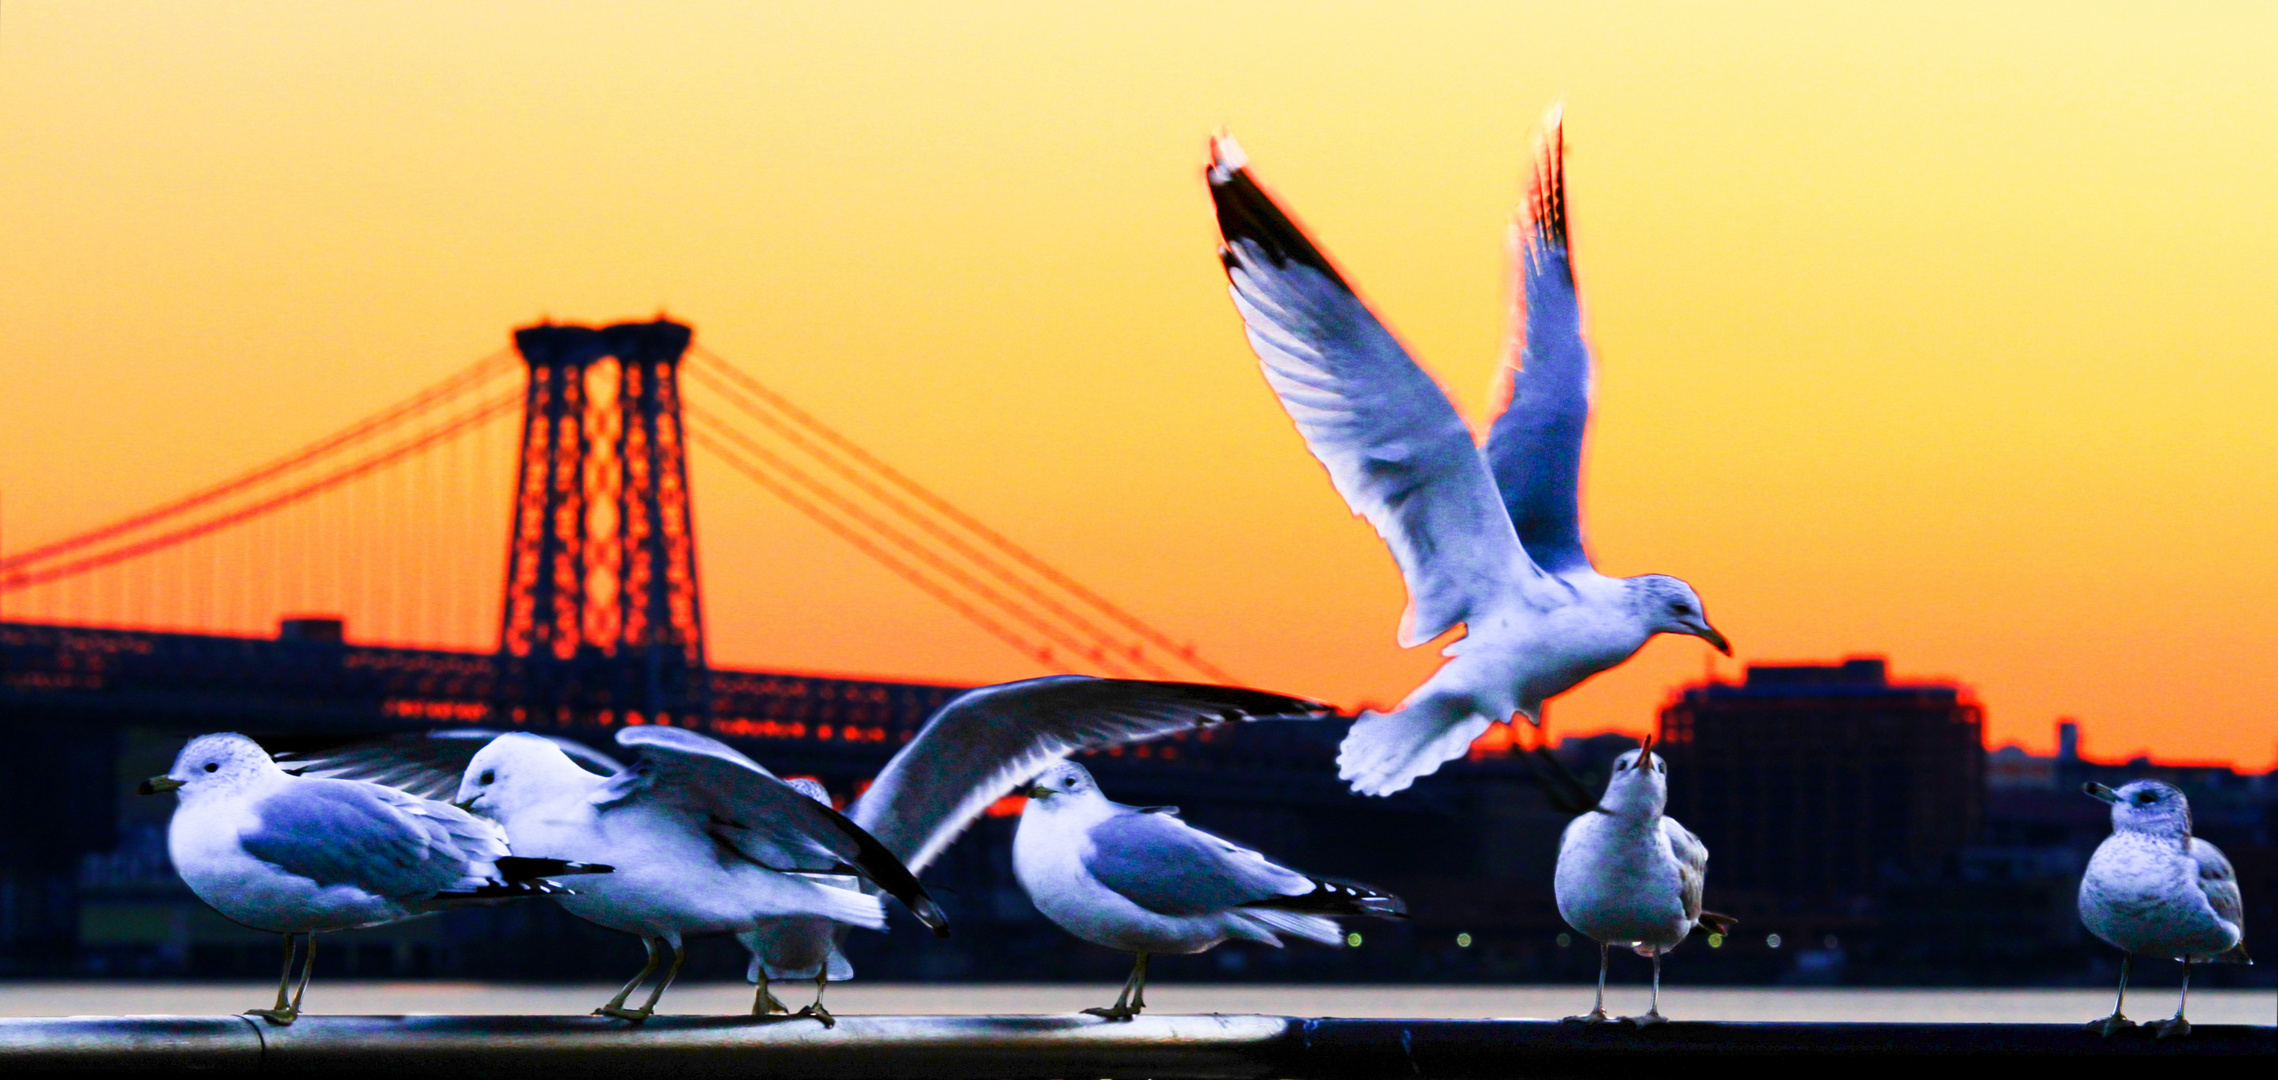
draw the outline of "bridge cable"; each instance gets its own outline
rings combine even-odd
[[[300,468],[357,443],[448,402],[513,367],[514,353],[504,348],[482,358],[458,372],[408,398],[299,449],[222,482],[167,503],[33,549],[0,558],[0,572],[47,560],[123,534],[138,530]]]
[[[885,488],[775,416],[766,413],[714,375],[702,369],[694,369],[695,379],[773,430],[868,495],[1059,618],[1072,625],[1094,642],[1094,648],[1107,649],[1157,678],[1171,678],[1173,673],[1148,657],[1140,647],[1124,645],[1113,633],[1073,610],[1004,563],[942,525],[940,521]]]
[[[521,403],[524,394],[518,389],[494,399],[437,428],[283,492],[157,536],[44,569],[20,570],[0,576],[0,590],[20,589],[64,579],[173,546],[255,518],[259,518],[394,463],[509,412]]]
[[[751,439],[703,407],[687,401],[683,405],[690,417],[706,427],[713,438],[732,442],[741,450],[794,481],[844,514],[889,540],[916,559],[1056,643],[1120,676],[1130,674],[1118,657],[1094,643],[1086,644],[939,554],[914,537],[858,505],[820,479]]]
[[[888,464],[701,344],[694,344],[688,353],[740,387],[928,506],[1036,573],[1210,678],[1225,683],[1239,682],[1232,675],[1200,656],[1191,644],[1184,645],[1077,581]],[[757,417],[757,411],[740,406]]]
[[[722,461],[830,531],[1027,658],[1051,666],[1051,649],[1028,641],[913,566],[906,563],[822,507],[806,499],[753,462],[748,461],[703,429],[690,429],[689,442],[718,456]]]

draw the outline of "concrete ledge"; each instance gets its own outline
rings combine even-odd
[[[848,1016],[831,1030],[803,1018],[661,1017],[639,1026],[592,1017],[309,1016],[286,1028],[247,1018],[107,1017],[0,1019],[0,1075],[195,1072],[204,1075],[425,1078],[464,1075],[572,1080],[585,1077],[671,1076],[683,1080],[723,1077],[793,1080],[887,1077],[987,1078],[1193,1078],[1199,1080],[1522,1077],[1545,1078],[1689,1073],[1706,1066],[1747,1069],[1753,1078],[1906,1074],[1917,1080],[2124,1058],[2278,1058],[2278,1031],[2268,1027],[2202,1025],[2187,1038],[2156,1042],[2140,1030],[2103,1040],[2074,1025],[1777,1024],[1671,1023],[1643,1031],[1520,1020],[1347,1020],[1238,1015],[1154,1015],[1117,1025],[1082,1016],[928,1017]]]

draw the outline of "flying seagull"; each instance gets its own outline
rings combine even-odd
[[[1317,719],[1333,713],[1319,702],[1256,690],[1199,684],[1057,675],[980,688],[961,695],[936,712],[848,808],[847,815],[919,874],[991,805],[1068,755],[1157,738],[1183,731],[1257,719]],[[771,979],[811,978],[817,981],[817,1002],[799,1012],[831,1023],[820,1002],[826,982],[850,979],[853,970],[837,946],[845,930],[821,919],[772,919],[739,936],[754,955],[749,977],[757,984],[754,1013],[785,1009],[767,990]]]
[[[1041,914],[1082,940],[1135,954],[1134,969],[1113,1006],[1083,1010],[1110,1020],[1128,1020],[1142,1011],[1149,955],[1201,953],[1233,937],[1279,947],[1283,933],[1334,946],[1344,942],[1334,916],[1406,917],[1400,898],[1360,886],[1312,877],[1274,863],[1259,853],[1185,824],[1175,807],[1132,807],[1109,801],[1083,766],[1065,761],[1045,772],[1031,787],[1014,841],[1014,872]]]
[[[443,802],[366,781],[301,776],[284,769],[252,739],[231,732],[198,736],[184,747],[167,773],[142,782],[139,794],[176,793],[179,802],[168,829],[169,857],[191,891],[231,922],[284,936],[284,966],[274,1007],[248,1011],[282,1026],[296,1020],[313,966],[315,934],[384,924],[467,905],[572,893],[551,876],[607,873],[611,867],[513,855],[501,827]],[[299,985],[287,996],[293,973],[295,937],[305,940]]]
[[[2093,781],[2083,786],[2083,793],[2110,804],[2113,832],[2094,852],[2081,880],[2077,906],[2083,923],[2094,935],[2124,952],[2114,1013],[2088,1026],[2104,1036],[2133,1025],[2121,1012],[2132,955],[2168,956],[2184,963],[2184,976],[2175,1016],[2149,1024],[2159,1039],[2188,1034],[2191,1029],[2185,1015],[2191,963],[2252,963],[2243,944],[2243,897],[2232,865],[2215,845],[2191,835],[2189,802],[2181,791],[2160,781],[2139,780],[2115,790]]]
[[[1520,714],[1539,725],[1545,700],[1628,658],[1656,633],[1691,634],[1730,654],[1691,586],[1668,575],[1610,578],[1593,568],[1583,544],[1578,501],[1581,448],[1589,413],[1590,361],[1569,256],[1561,122],[1555,109],[1547,121],[1517,229],[1524,323],[1512,365],[1510,398],[1482,451],[1444,393],[1369,310],[1330,261],[1254,179],[1245,155],[1229,135],[1213,139],[1207,177],[1223,239],[1220,255],[1251,344],[1269,383],[1348,506],[1371,523],[1390,548],[1410,594],[1397,639],[1412,648],[1464,623],[1466,635],[1444,650],[1450,659],[1390,713],[1363,712],[1339,752],[1339,775],[1361,794],[1392,795],[1462,753],[1489,726]]]
[[[1700,908],[1709,852],[1697,837],[1664,812],[1667,799],[1667,761],[1651,753],[1649,736],[1642,747],[1617,756],[1604,796],[1569,823],[1563,835],[1555,870],[1555,899],[1562,919],[1599,944],[1601,959],[1596,1002],[1591,1012],[1568,1020],[1595,1024],[1608,1019],[1603,1007],[1610,946],[1619,944],[1653,960],[1653,998],[1646,1014],[1628,1020],[1639,1028],[1666,1020],[1658,1011],[1661,959],[1701,924],[1718,933],[1730,933],[1733,919]]]

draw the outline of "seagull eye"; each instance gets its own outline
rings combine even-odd
[[[1693,612],[1690,606],[1682,603],[1671,604],[1671,611],[1678,615],[1691,615]]]
[[[482,785],[488,786],[494,782],[495,778],[495,774],[494,770],[486,770],[480,776],[478,782]]]
[[[204,772],[212,773],[218,771],[218,763],[214,762],[210,762],[203,765]]]

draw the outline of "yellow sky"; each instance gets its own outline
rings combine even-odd
[[[1205,136],[1222,124],[1473,419],[1484,420],[1507,313],[1503,230],[1543,107],[1566,102],[1578,265],[1601,370],[1585,482],[1589,537],[1602,570],[1687,577],[1747,662],[1887,653],[1899,674],[1957,676],[1978,688],[1995,738],[2047,748],[2055,715],[2081,717],[2090,753],[2270,760],[2278,735],[2278,185],[2278,10],[2265,5],[1901,4],[1866,13],[1824,5],[1146,5],[1115,15],[1073,5],[7,3],[0,25],[0,486],[11,551],[178,493],[326,433],[465,364],[531,318],[686,317],[707,343],[997,527],[1261,685],[1349,702],[1397,698],[1435,659],[1394,645],[1399,579],[1375,536],[1344,509],[1257,374],[1225,294],[1199,169]],[[700,461],[694,481],[716,657],[730,663],[980,681],[1037,669],[724,470]],[[1703,670],[1705,645],[1670,638],[1552,706],[1554,729],[1643,728],[1668,687]]]

